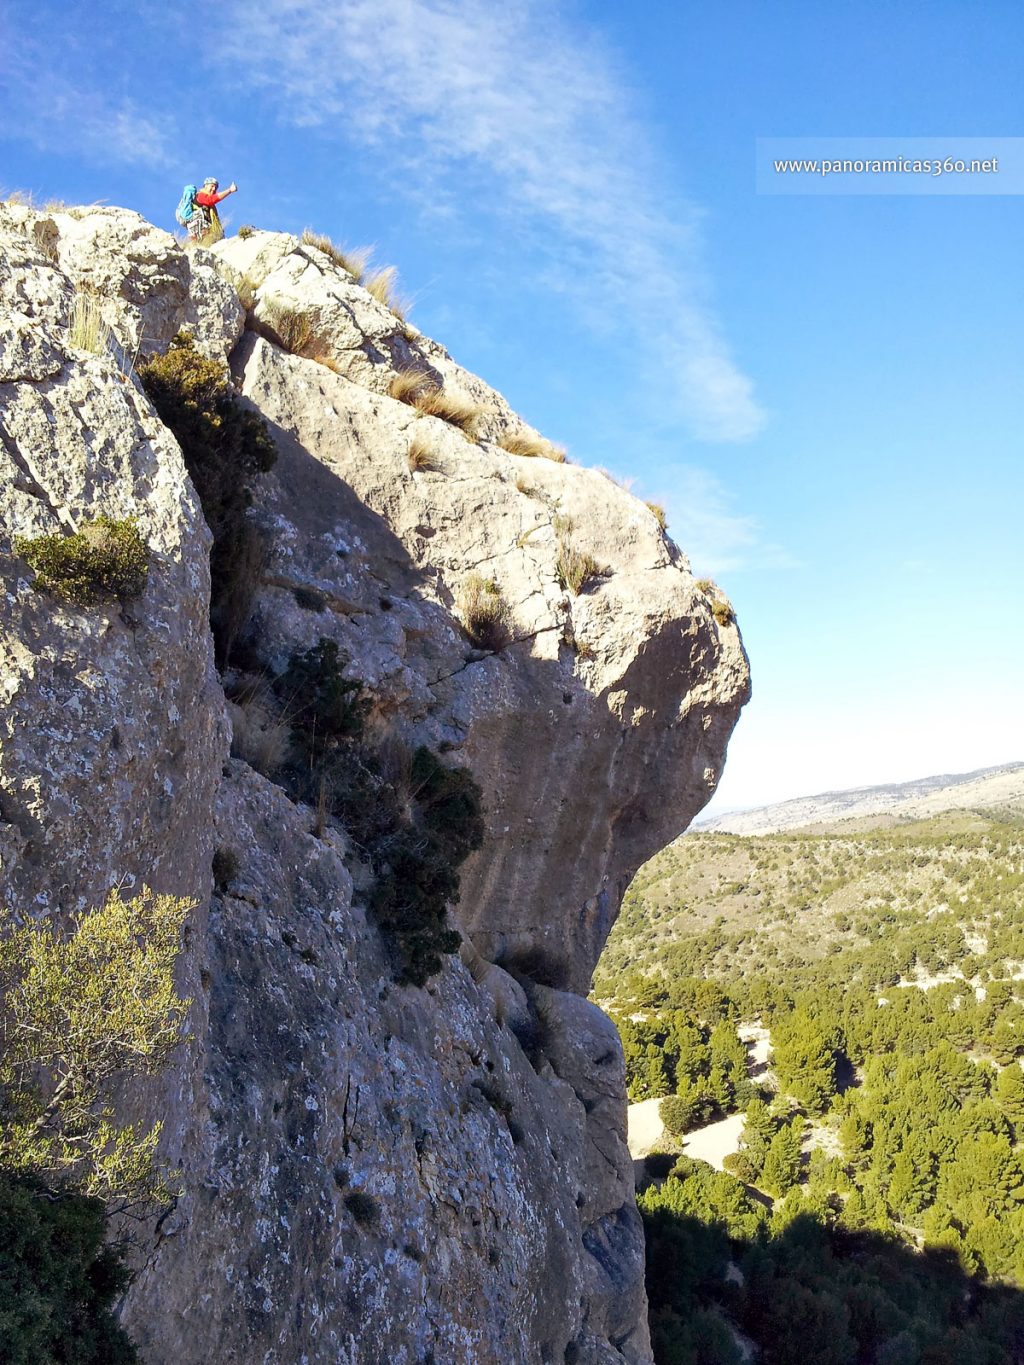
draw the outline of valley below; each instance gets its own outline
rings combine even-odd
[[[643,867],[630,889],[595,976],[594,997],[616,1019],[626,1052],[630,1137],[646,1231],[653,1345],[658,1362],[900,1362],[1019,1361],[1024,1349],[1024,802],[1021,764],[990,771],[802,801],[733,817],[765,833],[703,829],[684,835]]]

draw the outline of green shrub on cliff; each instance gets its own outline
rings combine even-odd
[[[344,678],[344,661],[335,642],[322,637],[314,647],[294,654],[273,687],[292,726],[291,760],[282,765],[279,776],[294,797],[316,808],[318,830],[331,816],[341,824],[373,879],[368,906],[394,952],[398,980],[420,986],[441,969],[444,956],[459,950],[460,934],[448,924],[448,906],[459,901],[459,866],[484,840],[480,787],[467,769],[446,766],[425,745],[412,750],[402,744],[372,745],[362,737],[369,703],[361,682]]]
[[[117,1121],[113,1094],[125,1080],[159,1071],[178,1044],[189,1003],[175,992],[174,971],[189,903],[144,892],[130,902],[113,893],[100,910],[74,918],[64,933],[44,925],[18,923],[8,911],[0,915],[0,1360],[11,1365],[131,1365],[138,1357],[111,1311],[129,1281],[121,1243],[106,1244],[110,1212],[137,1213],[169,1197],[168,1185],[154,1157],[161,1124],[146,1129]]]
[[[413,806],[408,816],[400,822],[394,836],[380,841],[373,858],[377,879],[370,903],[379,922],[401,951],[401,979],[420,986],[441,968],[443,955],[458,951],[461,935],[447,925],[447,907],[458,902],[460,893],[458,868],[470,853],[482,845],[484,830],[479,786],[467,768],[447,768],[423,745],[414,752],[412,764]]]
[[[344,738],[354,738],[361,733],[367,707],[362,682],[344,678],[337,642],[322,637],[317,644],[303,653],[293,655],[285,671],[276,681],[275,689],[284,700],[293,718],[293,727],[302,738],[306,749],[319,753],[328,744]]]
[[[117,1322],[112,1309],[130,1280],[119,1247],[105,1244],[106,1222],[102,1200],[66,1191],[56,1193],[32,1178],[16,1178],[0,1171],[0,1360],[14,1365],[130,1365],[138,1359],[134,1347]]]
[[[247,515],[257,477],[274,466],[277,452],[264,420],[238,402],[230,390],[225,366],[200,354],[188,333],[179,333],[164,356],[157,357],[139,367],[139,376],[159,416],[177,438],[214,539],[210,557],[211,583],[211,622],[219,663],[223,666],[247,620],[266,554],[262,535]]]
[[[66,599],[80,606],[92,606],[104,600],[127,600],[139,595],[145,588],[148,572],[148,550],[134,519],[114,520],[107,516],[83,524],[77,533],[14,538],[14,549],[36,573],[35,587]]]

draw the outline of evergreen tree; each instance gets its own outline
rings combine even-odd
[[[1024,1120],[1024,1070],[1015,1062],[1000,1071],[997,1078],[994,1092],[996,1101],[1013,1127],[1016,1139],[1020,1141],[1020,1130]]]
[[[762,1173],[761,1183],[768,1192],[777,1195],[784,1195],[798,1182],[802,1163],[801,1140],[794,1123],[781,1126],[773,1137],[767,1151]]]
[[[781,1089],[797,1100],[813,1115],[825,1112],[835,1092],[835,1056],[829,1040],[821,1026],[803,1010],[796,1010],[773,1031],[773,1065]]]

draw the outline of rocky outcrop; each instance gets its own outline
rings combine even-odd
[[[297,1362],[648,1362],[641,1233],[632,1197],[621,1051],[613,1028],[582,996],[632,871],[687,824],[713,791],[749,681],[737,629],[720,623],[651,510],[596,471],[507,453],[497,438],[527,429],[502,398],[372,297],[321,251],[282,234],[259,233],[189,256],[170,237],[121,209],[46,213],[0,206],[0,632],[0,893],[22,913],[57,915],[98,902],[110,886],[146,883],[198,901],[181,968],[195,1003],[178,1070],[133,1100],[141,1114],[163,1116],[167,1156],[183,1166],[183,1196],[150,1232],[124,1315],[148,1362]],[[238,390],[267,418],[280,456],[251,509],[269,541],[246,646],[248,675],[276,675],[293,652],[333,638],[372,699],[374,734],[429,747],[472,769],[484,792],[488,837],[462,873],[463,952],[423,989],[394,985],[348,838],[243,760],[246,706],[226,703],[206,627],[209,537],[174,439],[159,422],[131,372],[135,350],[161,349],[185,325],[209,355],[229,355]],[[136,516],[154,555],[147,592],[127,610],[75,609],[34,591],[12,537],[77,526],[95,515]],[[388,396],[395,371],[418,367],[480,407],[477,440]],[[493,582],[507,608],[511,641],[499,653],[473,647],[460,624],[460,604],[471,573]],[[117,339],[103,356],[74,350],[67,331],[76,288],[98,290]],[[567,541],[593,557],[597,571],[577,597],[560,586],[557,562]],[[212,888],[211,856],[230,849],[237,871]],[[277,344],[297,315],[304,355]],[[410,468],[413,437],[430,459]]]

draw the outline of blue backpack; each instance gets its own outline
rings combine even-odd
[[[194,185],[186,185],[183,190],[182,197],[175,214],[177,221],[182,225],[187,225],[194,213],[195,209],[194,199],[198,188]]]

